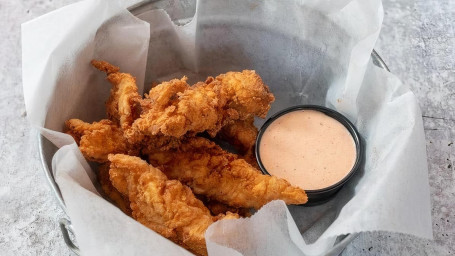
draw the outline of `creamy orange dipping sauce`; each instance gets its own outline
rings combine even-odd
[[[353,138],[343,124],[321,112],[314,110],[297,110],[283,115],[272,122],[266,129],[261,139],[259,147],[260,158],[263,165],[269,174],[285,179],[293,185],[297,186],[305,190],[315,190],[325,188],[335,184],[342,180],[351,170],[355,164],[356,156],[356,146]]]

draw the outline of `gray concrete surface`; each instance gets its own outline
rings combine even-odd
[[[455,254],[455,166],[455,57],[455,0],[384,0],[385,17],[383,27],[376,49],[390,67],[391,71],[413,90],[419,99],[423,113],[427,146],[431,192],[434,240],[426,240],[406,235],[381,232],[362,233],[344,250],[343,255],[450,255]],[[23,100],[21,74],[20,24],[26,21],[73,2],[75,0],[32,0],[16,1],[0,0],[0,166],[2,181],[0,185],[0,255],[72,255],[64,244],[57,222],[63,215],[46,182],[40,166],[36,142],[36,135],[27,122]]]

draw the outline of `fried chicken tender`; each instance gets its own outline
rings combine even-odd
[[[249,208],[239,208],[233,207],[215,200],[212,200],[202,195],[195,195],[196,197],[197,198],[203,202],[205,206],[209,209],[212,215],[217,216],[223,217],[223,215],[236,214],[237,214],[242,217],[249,217],[251,216],[251,212]]]
[[[284,200],[288,204],[303,204],[307,202],[307,195],[302,189],[292,186],[286,180],[271,176],[262,174],[243,159],[239,159],[236,155],[226,152],[214,143],[207,139],[200,137],[189,138],[180,144],[179,148],[166,151],[159,151],[159,150],[147,152],[149,161],[153,165],[159,167],[170,179],[177,179],[191,188],[195,194],[201,194],[209,198],[234,207],[239,207],[248,208],[252,207],[258,209],[268,202],[278,199]]]
[[[252,145],[254,146],[242,155],[240,155],[240,158],[244,159],[244,160],[257,170],[257,171],[262,173],[260,170],[260,168],[256,158],[255,151],[255,145]]]
[[[138,94],[138,90],[135,78],[128,74],[119,72],[119,68],[104,61],[91,60],[92,65],[107,74],[107,79],[113,86],[111,90],[110,96],[106,104],[107,112],[109,119],[118,124],[122,128],[125,138],[132,144],[138,145],[140,144],[150,146],[167,148],[172,147],[177,144],[179,140],[174,137],[168,136],[161,134],[154,136],[146,136],[142,133],[132,128],[133,122],[140,116],[142,109],[146,109],[151,113],[159,113],[163,111],[177,99],[177,93],[182,92],[190,87],[186,82],[186,77],[165,82],[158,86],[155,86],[144,99]]]
[[[103,163],[108,161],[106,157],[110,154],[122,153],[137,156],[142,148],[146,149],[149,148],[165,150],[178,147],[181,139],[169,136],[156,136],[152,138],[147,137],[135,144],[131,144],[124,136],[123,130],[111,120],[104,119],[99,122],[89,123],[84,122],[78,119],[71,119],[65,122],[67,129],[66,133],[72,136],[75,140],[84,156],[88,160]]]
[[[259,171],[260,168],[257,162],[254,149],[256,140],[258,133],[258,129],[254,125],[254,117],[244,120],[236,120],[231,123],[226,125],[222,127],[221,131],[217,134],[217,138],[227,142],[233,146],[239,152],[239,156]]]
[[[98,173],[97,177],[105,196],[116,206],[126,214],[129,216],[132,216],[132,211],[130,207],[130,203],[128,197],[122,194],[113,186],[109,176],[109,172],[110,164],[106,163],[100,165],[98,169]]]
[[[275,99],[273,95],[270,91],[267,85],[264,84],[260,76],[253,70],[244,70],[241,72],[227,72],[216,77],[215,80],[221,82],[224,93],[226,93],[229,100],[228,103],[228,107],[235,110],[239,113],[241,121],[257,116],[261,118],[265,118],[267,113]],[[210,77],[206,83],[210,81]]]
[[[221,203],[220,202],[211,200],[203,204],[205,204],[205,205],[210,211],[212,215],[216,216],[220,219],[229,218],[228,216],[234,215],[235,216],[245,217],[249,217],[252,215],[249,208],[237,208]]]
[[[142,98],[139,94],[135,78],[131,74],[119,72],[119,68],[107,62],[103,61],[92,60],[91,63],[94,67],[107,74],[107,79],[113,86],[110,93],[110,96],[106,103],[107,112],[109,119],[117,123],[125,132],[129,132],[130,129],[133,122],[140,114],[140,101]]]
[[[186,83],[187,78],[177,79],[162,83],[152,88],[144,100],[139,95],[135,79],[129,74],[119,72],[119,68],[103,61],[92,60],[92,65],[107,74],[107,78],[113,86],[110,97],[106,104],[109,118],[120,125],[129,141],[134,144],[143,140],[145,136],[151,137],[163,135],[179,138],[185,135],[194,135],[201,132],[208,132],[213,138],[222,127],[234,120],[246,120],[258,116],[264,118],[270,108],[270,104],[274,101],[274,97],[262,80],[254,71],[246,70],[239,72],[228,72],[215,78],[209,77],[206,81],[190,86]]]
[[[214,217],[213,218],[214,222],[221,220],[232,219],[237,219],[239,218],[239,214],[230,212],[228,212],[230,211],[226,212],[226,214],[220,214]]]
[[[254,125],[254,116],[246,120],[236,120],[224,126],[223,126],[221,130],[217,136],[221,139],[227,141],[231,144],[242,154],[244,154],[251,150],[254,147],[258,133],[258,129]]]
[[[230,115],[236,115],[235,111],[222,109],[226,103],[226,98],[221,94],[220,83],[213,84],[209,86],[204,83],[199,83],[181,92],[177,93],[175,97],[170,97],[167,105],[158,104],[158,107],[153,107],[147,110],[134,122],[133,127],[142,133],[151,136],[162,134],[176,137],[180,137],[188,133],[197,133],[207,131],[212,134],[216,134],[223,124],[223,120]],[[163,86],[165,88],[172,85],[165,84],[161,84],[151,90],[148,97],[156,97],[157,90]]]
[[[139,149],[130,144],[123,135],[123,131],[115,123],[110,120],[104,119],[98,122],[88,123],[82,121],[78,119],[71,119],[65,122],[67,129],[67,133],[73,136],[81,151],[85,158],[91,161],[103,163],[108,161],[108,155],[112,153],[120,153],[132,155],[138,155]]]
[[[143,100],[142,106],[143,110],[141,117],[134,121],[133,128],[143,134],[151,136],[162,134],[176,137],[180,137],[188,133],[196,134],[202,132],[208,132],[213,138],[220,129],[231,121],[239,119],[243,120],[258,116],[264,118],[275,98],[268,88],[254,71],[245,70],[241,72],[229,72],[216,78],[210,77],[204,82],[197,83],[189,88],[186,84],[186,78],[161,84],[153,88],[149,93],[148,99]],[[172,91],[172,93],[165,93],[166,97],[160,97],[163,91]],[[160,101],[152,100],[159,97]]]
[[[149,93],[145,95],[145,99],[149,99],[147,101],[143,101],[144,104],[150,104],[149,106],[145,105],[144,108],[149,110],[153,109],[155,111],[161,111],[165,110],[169,106],[178,103],[179,99],[178,98],[178,93],[181,93],[190,88],[190,86],[187,82],[187,77],[184,77],[180,79],[173,79],[169,81],[160,83],[152,88]]]
[[[220,216],[215,217],[211,216],[209,210],[198,200],[187,186],[183,185],[178,180],[170,180],[158,169],[148,164],[140,158],[120,154],[108,156],[111,163],[109,172],[112,183],[117,190],[128,196],[131,203],[132,215],[136,220],[167,238],[200,255],[207,255],[205,240],[204,234],[209,225],[219,219],[223,219],[238,218],[238,215],[230,213]]]
[[[178,98],[177,94],[186,90],[191,87],[186,82],[188,78],[184,77],[181,79],[174,79],[160,84],[152,88],[149,93],[145,95],[145,98],[139,101],[142,111],[142,116],[148,115],[148,118],[165,118],[165,116],[161,114],[166,111],[166,108],[177,102]],[[151,136],[152,132],[143,132],[143,130],[152,130],[157,128],[145,126],[147,122],[146,122],[141,118],[134,121],[134,128],[125,134],[127,138],[130,142],[137,143],[146,140],[156,145],[157,143],[153,140],[159,140],[158,144],[162,144],[169,145],[179,141],[172,138],[178,138],[176,137],[163,135],[162,133],[157,133]],[[162,143],[166,141],[169,143]]]

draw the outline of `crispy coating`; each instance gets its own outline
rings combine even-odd
[[[233,213],[228,211],[228,212],[225,213],[227,214],[222,214],[222,213],[214,217],[213,218],[213,219],[215,222],[220,220],[233,219],[238,219],[239,217],[240,216],[236,213]]]
[[[257,170],[257,171],[262,173],[260,170],[259,163],[258,165],[257,159],[255,153],[255,146],[253,145],[254,146],[242,155],[240,155],[240,158],[244,159],[245,161]]]
[[[186,83],[187,78],[177,79],[162,83],[152,88],[143,100],[139,95],[135,79],[129,74],[119,72],[119,68],[103,61],[92,60],[92,65],[107,74],[107,78],[113,85],[110,96],[106,104],[109,118],[120,125],[130,143],[135,144],[143,140],[147,136],[151,138],[162,135],[179,138],[185,135],[190,136],[203,132],[208,132],[213,138],[223,126],[230,123],[234,120],[249,120],[256,116],[264,118],[270,108],[270,104],[274,101],[274,97],[262,80],[254,71],[246,70],[239,72],[228,72],[215,78],[209,77],[206,81],[190,86]]]
[[[105,119],[98,122],[88,123],[82,121],[78,119],[71,119],[65,122],[67,129],[67,133],[73,136],[77,143],[84,157],[91,161],[103,163],[108,161],[108,155],[112,153],[120,153],[132,155],[138,155],[139,150],[128,142],[123,135],[123,131],[112,121]]]
[[[204,234],[209,225],[219,218],[211,216],[209,211],[200,200],[198,200],[187,186],[183,185],[178,180],[170,180],[158,169],[148,164],[140,158],[119,154],[108,156],[111,163],[109,172],[112,183],[121,193],[128,195],[131,204],[132,214],[135,219],[146,226],[197,254],[202,255],[207,255],[205,240]],[[239,218],[235,215],[229,213],[220,217],[222,218]]]
[[[271,106],[270,104],[275,100],[267,85],[264,84],[260,76],[256,74],[254,70],[244,70],[241,72],[227,72],[216,77],[215,80],[221,82],[223,90],[229,99],[228,103],[228,107],[236,110],[239,114],[242,121],[256,116],[264,118]]]
[[[163,82],[153,87],[145,97],[146,100],[143,102],[151,105],[145,106],[146,109],[157,111],[162,111],[171,105],[178,103],[178,93],[181,93],[190,88],[190,86],[187,82],[187,77],[184,77],[180,79],[173,79],[169,81]]]
[[[105,196],[115,205],[126,214],[129,216],[132,216],[132,211],[130,207],[130,203],[128,197],[120,193],[112,184],[110,180],[109,173],[109,167],[110,169],[109,163],[105,163],[100,165],[98,169],[98,173],[97,177]]]
[[[200,137],[194,137],[182,142],[178,149],[162,151],[147,152],[149,161],[153,165],[162,169],[167,176],[172,179],[177,179],[192,188],[194,194],[201,194],[209,198],[234,207],[253,208],[258,209],[268,202],[278,199],[284,200],[288,204],[303,204],[307,202],[307,195],[302,189],[292,186],[286,180],[271,176],[262,174],[243,159],[238,159],[236,155],[226,152],[214,143],[207,139]]]
[[[106,103],[107,112],[109,119],[117,123],[124,131],[128,132],[130,129],[133,122],[140,114],[140,102],[141,97],[138,92],[135,78],[127,73],[120,73],[118,67],[114,66],[107,62],[103,61],[92,60],[91,64],[96,68],[106,73],[107,75],[107,79],[112,85],[110,96]]]
[[[244,154],[252,150],[255,144],[258,132],[258,129],[254,125],[254,118],[252,117],[246,120],[236,120],[222,127],[221,131],[216,135],[221,139],[227,141],[231,144],[242,154]]]
[[[119,68],[106,62],[93,60],[91,65],[107,74],[107,80],[113,85],[106,105],[108,118],[91,124],[73,118],[65,123],[68,129],[67,133],[74,137],[82,153],[88,160],[103,163],[99,168],[98,179],[106,197],[128,215],[167,238],[199,255],[207,255],[204,234],[209,225],[218,220],[239,218],[239,216],[250,216],[251,207],[257,209],[271,200],[282,199],[288,204],[302,204],[308,200],[303,190],[290,185],[287,181],[263,174],[255,167],[254,146],[258,131],[253,124],[255,115],[264,119],[275,97],[255,71],[229,72],[191,86],[187,82],[187,78],[175,79],[156,85],[142,98],[139,94],[135,79],[132,75],[120,72]],[[203,132],[213,138],[217,135],[233,144],[241,154],[244,159],[223,150],[208,139],[196,136]],[[139,154],[146,154],[151,165],[139,158]],[[193,193],[198,194],[198,200]]]
[[[233,207],[215,200],[212,200],[202,195],[196,195],[196,199],[197,198],[203,202],[205,206],[209,209],[212,215],[217,216],[221,216],[226,215],[231,213],[236,214],[237,214],[242,217],[249,217],[251,216],[251,212],[249,208],[239,208]]]
[[[118,124],[123,131],[123,136],[127,139],[129,143],[138,147],[147,147],[151,146],[157,148],[163,147],[165,149],[172,147],[178,144],[179,139],[175,137],[167,136],[160,134],[153,136],[147,136],[132,127],[133,122],[139,117],[143,109],[147,110],[152,113],[164,111],[163,110],[177,99],[176,93],[186,90],[189,86],[186,82],[186,77],[179,80],[175,79],[154,87],[144,99],[139,95],[137,85],[134,77],[127,73],[120,73],[119,68],[107,62],[103,61],[92,60],[92,65],[107,74],[107,79],[112,85],[110,96],[106,103],[107,112],[109,119]]]
[[[78,119],[71,119],[65,122],[67,129],[67,134],[71,135],[79,146],[79,148],[84,156],[87,160],[102,163],[107,162],[107,156],[110,154],[122,153],[136,156],[140,154],[141,149],[145,149],[149,148],[166,150],[178,147],[182,139],[169,136],[164,136],[144,137],[142,141],[132,144],[125,138],[123,130],[111,120],[104,119],[99,122],[89,123],[84,122]]]
[[[180,145],[182,139],[186,138],[188,136],[184,136],[180,138],[170,136],[158,135],[156,136],[145,136],[142,141],[139,142],[138,147],[142,150],[146,151],[149,149],[154,149],[167,150],[171,149],[176,148]]]
[[[180,137],[188,133],[194,134],[207,131],[213,138],[224,125],[234,120],[239,119],[243,120],[250,119],[255,116],[264,117],[270,108],[270,104],[274,101],[274,97],[258,75],[253,71],[245,70],[241,72],[229,72],[214,78],[210,77],[204,82],[198,83],[190,87],[186,83],[186,78],[163,83],[151,89],[147,98],[143,100],[141,104],[143,111],[140,117],[133,122],[133,129],[145,135],[152,136],[162,134],[176,137]]]
[[[83,122],[82,120],[78,119],[70,119],[65,122],[65,126],[66,134],[68,134],[72,136],[76,143],[80,146],[80,143],[82,138],[86,132],[89,133],[93,129],[98,127],[100,130],[102,126],[109,125],[112,123],[108,120],[102,120],[99,122],[95,122],[91,124],[89,123]]]
[[[257,162],[255,154],[255,144],[258,133],[258,129],[254,125],[254,117],[244,120],[236,120],[222,127],[221,131],[217,135],[218,138],[227,142],[231,144],[239,152],[239,156],[259,171],[260,168]]]
[[[186,82],[187,78],[183,77],[182,79],[174,79],[160,84],[152,88],[149,93],[145,95],[145,98],[140,100],[141,112],[141,118],[136,119],[130,132],[126,133],[128,140],[135,143],[145,140],[154,144],[162,144],[164,140],[176,142],[176,140],[172,140],[169,136],[164,135],[160,132],[151,132],[154,130],[159,129],[147,120],[151,119],[160,118],[166,118],[166,116],[161,114],[165,112],[168,107],[174,105],[178,100],[178,94],[186,90],[191,87]],[[157,139],[160,142],[152,142]],[[161,122],[160,120],[156,120],[156,122]]]
[[[142,114],[140,118],[135,121],[133,125],[134,129],[138,130],[143,134],[155,136],[161,134],[177,137],[180,137],[189,132],[196,133],[207,131],[210,133],[216,134],[223,124],[223,120],[228,116],[232,114],[237,115],[234,111],[229,110],[227,111],[223,109],[226,104],[226,97],[221,94],[220,83],[214,83],[209,86],[204,83],[199,83],[184,90],[168,96],[167,100],[153,101],[148,105],[152,106]],[[170,91],[169,87],[176,87],[173,79],[171,81],[157,86],[152,89],[148,95],[151,99],[155,98],[162,99],[156,95],[162,91]]]

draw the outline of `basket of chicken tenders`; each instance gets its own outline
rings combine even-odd
[[[425,144],[420,108],[413,93],[389,72],[373,48],[379,35],[383,14],[381,0],[345,0],[335,4],[324,1],[176,1],[162,2],[148,1],[125,7],[120,1],[86,0],[60,9],[22,25],[24,97],[29,120],[40,133],[38,140],[45,173],[69,220],[62,220],[61,225],[65,241],[75,253],[83,255],[310,255],[338,255],[360,232],[373,231],[399,232],[427,238],[432,236]]]

